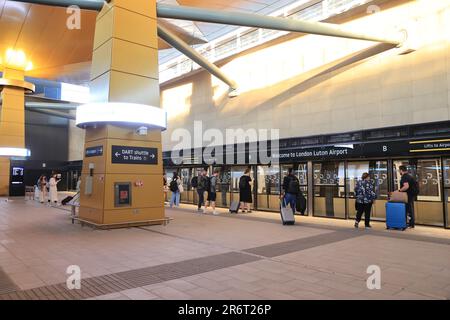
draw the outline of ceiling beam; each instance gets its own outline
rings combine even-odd
[[[386,43],[400,46],[403,40],[403,35],[399,34],[392,37],[381,37],[374,35],[356,32],[331,23],[316,22],[278,17],[260,15],[258,14],[215,10],[193,7],[158,4],[157,9],[158,17],[212,23],[250,27],[292,32],[338,37]]]
[[[210,62],[205,58],[176,35],[171,32],[166,28],[158,24],[158,36],[165,41],[170,45],[188,57],[201,66],[213,75],[225,83],[229,86],[231,90],[236,90],[237,86],[236,82],[232,80],[226,75],[214,64]]]
[[[73,5],[77,6],[81,9],[92,10],[100,11],[104,5],[104,1],[92,0],[8,0],[11,1],[27,3],[53,6],[64,7],[74,6]]]

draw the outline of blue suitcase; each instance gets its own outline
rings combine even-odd
[[[387,229],[397,229],[404,230],[407,228],[406,215],[406,207],[405,203],[397,203],[389,202],[387,203],[386,204],[386,225]]]

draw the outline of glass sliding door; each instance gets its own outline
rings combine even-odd
[[[280,182],[280,167],[277,165],[273,165],[271,166],[257,166],[257,178],[258,184],[257,189],[258,209],[263,210],[279,210]]]
[[[231,202],[230,185],[231,177],[231,171],[230,167],[222,166],[224,167],[214,167],[213,171],[214,170],[219,170],[219,172],[217,184],[217,192],[216,205],[220,207],[229,207],[229,206]]]
[[[443,165],[444,171],[444,202],[445,208],[444,206],[445,211],[445,215],[446,219],[445,218],[447,228],[450,228],[450,220],[449,222],[450,214],[450,158],[448,159],[444,159]]]
[[[377,199],[374,204],[372,210],[371,217],[376,219],[385,220],[385,206],[388,196],[388,165],[387,161],[360,161],[356,162],[349,162],[347,165],[347,173],[346,177],[347,187],[348,208],[349,218],[355,218],[356,216],[355,204],[356,200],[354,191],[357,181],[361,180],[362,174],[368,172],[371,178],[371,181],[375,187],[375,190],[377,194]]]
[[[395,189],[399,189],[401,176],[398,169],[401,164],[406,165],[411,175],[417,179],[419,187],[419,194],[415,203],[415,211],[416,223],[428,225],[443,226],[444,222],[443,203],[442,185],[441,159],[418,159],[416,160],[399,160],[394,161],[394,183]]]
[[[180,171],[180,177],[182,181],[184,192],[182,192],[180,197],[181,201],[181,202],[188,203],[192,203],[193,201],[193,189],[191,186],[192,172],[192,168],[181,168]]]
[[[341,218],[346,219],[346,205],[345,182],[345,162],[323,162],[321,163],[314,163],[314,216],[328,217]]]

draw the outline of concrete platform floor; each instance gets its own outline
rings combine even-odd
[[[96,230],[71,223],[68,208],[52,208],[31,200],[18,199],[6,202],[0,199],[0,299],[32,298],[41,299],[292,299],[450,299],[450,230],[422,227],[403,232],[385,230],[384,224],[373,222],[373,230],[353,229],[353,222],[309,217],[298,217],[296,226],[282,226],[277,213],[255,212],[248,214],[232,215],[221,209],[219,215],[199,214],[193,206],[184,205],[176,209],[167,208],[167,215],[174,219],[169,225],[104,231]],[[67,278],[66,269],[72,265],[80,266],[84,286],[78,295],[55,292],[65,285]],[[381,289],[369,290],[366,282],[369,276],[367,269],[371,264],[381,268]]]

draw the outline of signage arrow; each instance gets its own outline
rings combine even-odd
[[[115,157],[119,157],[120,155],[120,153],[116,152],[115,155]]]

